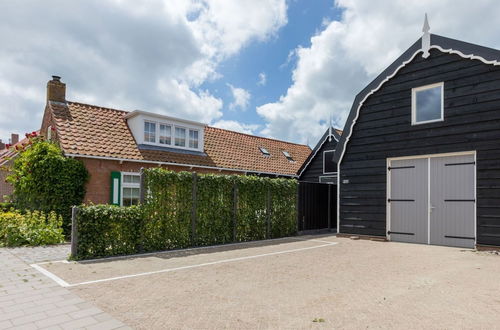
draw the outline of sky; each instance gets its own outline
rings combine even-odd
[[[495,24],[500,14],[500,4],[493,0],[476,0],[472,6],[470,0],[335,0],[153,0],[147,1],[119,0],[91,0],[81,1],[51,0],[0,0],[0,138],[7,141],[11,133],[23,134],[40,128],[45,103],[46,84],[52,75],[59,75],[67,85],[67,100],[126,110],[139,109],[202,122],[212,126],[314,146],[328,127],[330,119],[335,127],[342,129],[355,95],[422,35],[423,14],[428,13],[432,33],[438,34],[494,48],[500,48],[500,41]]]

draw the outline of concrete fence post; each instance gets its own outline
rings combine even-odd
[[[73,205],[72,210],[72,217],[71,238],[71,249],[70,254],[73,258],[77,257],[78,249],[78,207]]]

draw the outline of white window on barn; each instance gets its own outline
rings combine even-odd
[[[171,145],[171,140],[172,128],[170,125],[160,124],[159,127],[159,142],[160,144]]]
[[[199,133],[199,131],[197,130],[191,130],[190,128],[189,133],[189,148],[193,148],[198,149]]]
[[[186,146],[186,130],[185,128],[175,127],[175,146],[184,147]]]
[[[140,201],[140,174],[131,172],[122,172],[121,175],[122,179],[121,186],[121,206],[127,206],[138,205]]]
[[[444,120],[444,83],[441,82],[436,84],[428,85],[412,89],[412,125],[422,124],[440,121]]]
[[[156,143],[156,123],[152,122],[145,121],[144,124],[144,142],[152,143]]]

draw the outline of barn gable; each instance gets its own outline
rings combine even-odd
[[[474,226],[472,234],[459,236],[451,234],[444,235],[452,242],[458,239],[464,241],[472,239],[474,243],[481,245],[500,245],[500,93],[500,51],[430,34],[430,42],[426,50],[424,37],[415,42],[412,46],[361,92],[356,97],[335,155],[339,172],[338,229],[340,233],[380,236],[391,238],[415,234],[411,232],[390,233],[391,196],[389,179],[391,159],[428,157],[428,172],[432,170],[433,156],[466,157],[467,161],[458,161],[459,166],[473,164],[475,169],[471,174],[475,188],[473,196],[461,199],[448,199],[449,202],[466,202],[472,205]],[[419,125],[412,124],[412,89],[433,84],[442,84],[444,119]],[[433,183],[430,174],[426,174],[429,188]],[[400,168],[414,168],[420,165],[409,164]],[[414,199],[408,198],[400,200],[410,204]],[[456,163],[443,161],[443,166]],[[463,175],[449,180],[462,179]],[[423,57],[427,49],[429,56]]]

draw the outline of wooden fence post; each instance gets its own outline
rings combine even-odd
[[[271,235],[271,191],[270,187],[268,187],[267,194],[267,205],[266,224],[266,238],[269,239]]]
[[[233,186],[233,208],[232,213],[233,227],[233,242],[236,242],[237,240],[237,217],[238,197],[238,188],[236,183],[234,183]]]
[[[196,244],[196,233],[197,211],[197,179],[198,177],[196,172],[192,172],[192,200],[191,221],[191,237],[192,245],[195,246]]]
[[[73,258],[77,257],[78,247],[78,210],[77,206],[73,206],[72,209],[72,217],[71,238],[71,249],[70,254],[72,258]]]

